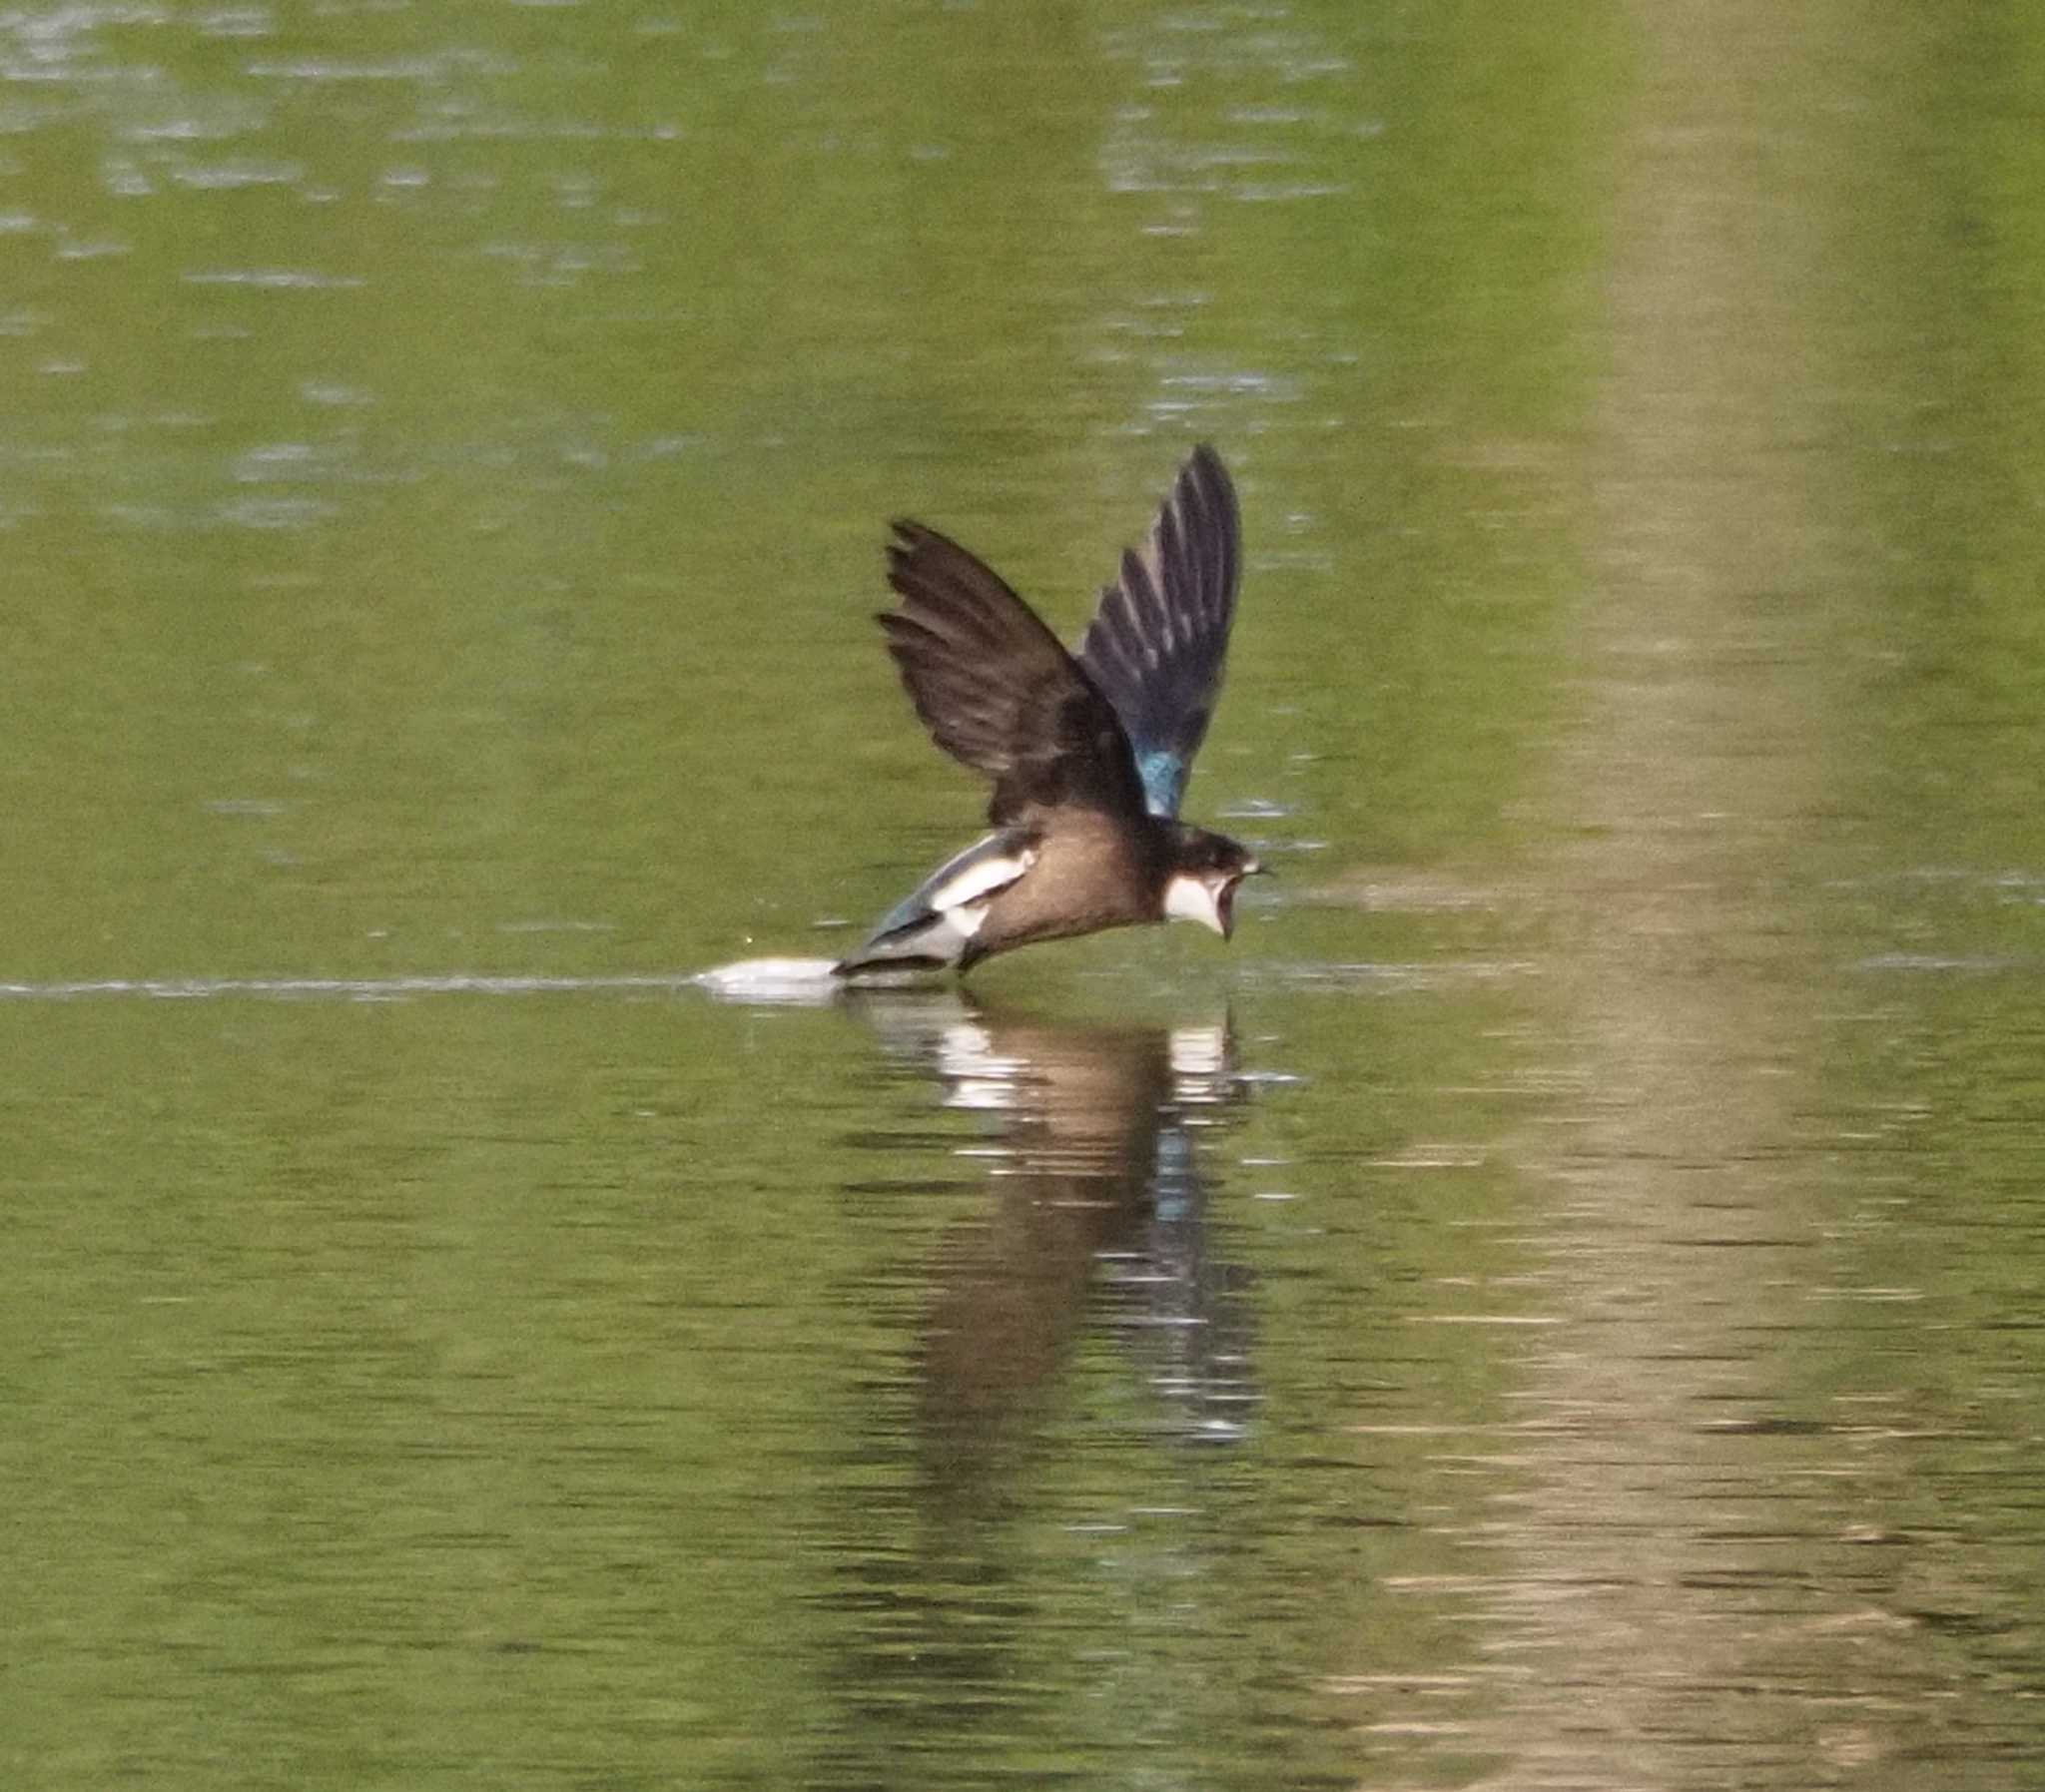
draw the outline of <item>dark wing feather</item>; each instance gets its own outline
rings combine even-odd
[[[1145,804],[1129,745],[1115,710],[1045,626],[995,572],[949,538],[913,522],[900,521],[889,549],[888,580],[902,600],[899,608],[878,617],[917,712],[941,748],[996,782],[989,817],[998,828],[1019,821],[1035,809],[1073,803],[1120,813],[1141,813]]]
[[[1240,572],[1239,513],[1232,481],[1216,452],[1202,443],[1185,462],[1159,514],[1143,554],[1124,551],[1118,582],[1105,591],[1079,650],[1079,662],[1116,711],[1130,742],[1151,813],[1175,816],[1193,757],[1205,735],[1220,687]]]

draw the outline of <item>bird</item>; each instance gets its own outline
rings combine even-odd
[[[1126,548],[1074,655],[1001,577],[955,540],[914,520],[893,523],[886,577],[900,603],[876,616],[916,713],[940,749],[992,781],[988,834],[941,866],[879,921],[867,941],[832,967],[842,980],[895,972],[967,972],[984,959],[1029,944],[1131,925],[1189,918],[1230,939],[1238,886],[1266,869],[1242,843],[1178,819],[1192,760],[1206,733],[1221,683],[1241,569],[1239,507],[1230,475],[1213,447],[1201,443],[1183,460],[1141,552]]]

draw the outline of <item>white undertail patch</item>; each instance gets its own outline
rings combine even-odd
[[[977,929],[986,911],[984,900],[1021,878],[1036,860],[1036,852],[1027,850],[1020,853],[984,859],[963,867],[958,876],[930,891],[928,899],[932,910],[946,912],[969,933]],[[970,914],[962,911],[979,903]]]
[[[840,974],[885,973],[888,965],[898,959],[956,966],[983,925],[995,899],[1029,870],[1039,857],[1035,847],[1009,846],[1002,835],[993,834],[934,872],[930,880],[885,918],[880,932],[846,960]]]
[[[963,941],[976,935],[986,918],[992,898],[1020,879],[1034,865],[1038,853],[1031,848],[1013,854],[982,859],[964,866],[958,875],[930,892],[930,906],[946,926]]]

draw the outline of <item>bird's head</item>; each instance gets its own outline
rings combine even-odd
[[[1233,934],[1233,906],[1236,891],[1244,878],[1261,874],[1267,869],[1242,845],[1222,835],[1181,824],[1178,830],[1163,904],[1166,917],[1195,920],[1227,939]]]

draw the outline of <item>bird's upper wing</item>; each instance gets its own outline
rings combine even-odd
[[[1078,661],[1112,705],[1128,737],[1151,814],[1176,816],[1193,756],[1204,738],[1220,686],[1240,573],[1239,514],[1232,481],[1214,449],[1201,443],[1182,466],[1142,553],[1124,551],[1117,583],[1106,589],[1079,650]]]
[[[1114,707],[1038,618],[991,569],[950,539],[915,522],[900,521],[889,549],[888,577],[902,604],[878,618],[917,712],[941,748],[996,782],[989,817],[998,828],[1013,824],[1037,809],[1073,803],[1125,814],[1140,814],[1146,805],[1128,741]]]

